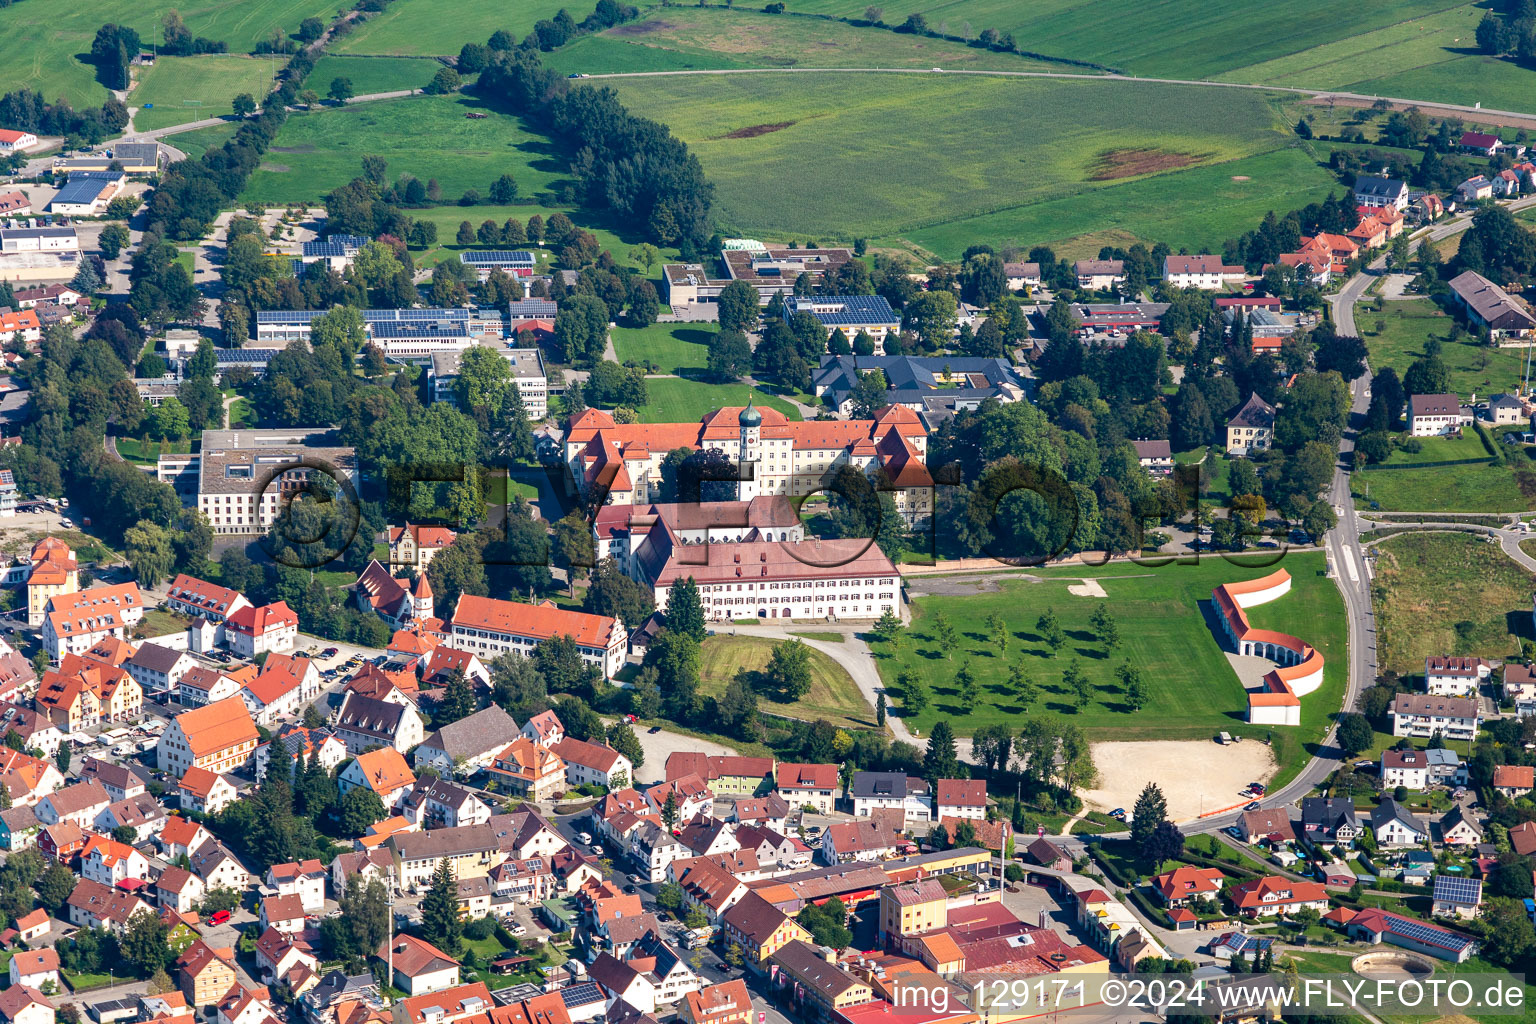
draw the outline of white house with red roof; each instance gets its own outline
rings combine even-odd
[[[1292,915],[1305,908],[1315,909],[1320,913],[1328,912],[1329,904],[1327,889],[1320,883],[1294,880],[1283,876],[1266,876],[1237,885],[1232,891],[1232,898],[1240,914],[1249,917]]]
[[[55,1024],[55,1008],[37,988],[17,983],[0,992],[0,1020],[7,1024]]]
[[[573,787],[595,782],[610,790],[627,788],[633,782],[633,766],[629,759],[609,746],[565,737],[550,748],[565,762],[567,780]]]
[[[320,676],[318,667],[311,658],[273,653],[268,655],[255,679],[245,684],[239,695],[258,725],[269,726],[281,718],[298,717],[304,706],[319,696]]]
[[[598,667],[606,678],[611,678],[623,667],[628,648],[628,637],[622,623],[611,617],[564,610],[547,600],[535,605],[476,596],[467,593],[460,596],[450,624],[451,636],[449,643],[456,648],[491,657],[512,651],[529,657],[540,643],[556,637],[569,636],[576,642],[584,661]]]
[[[984,781],[974,780],[936,779],[935,818],[951,817],[980,820],[986,817],[986,785]]]
[[[412,585],[408,580],[395,577],[382,563],[374,560],[367,565],[351,587],[356,605],[362,610],[376,613],[395,630],[399,630],[414,622],[424,622],[432,617],[433,605],[433,592],[424,571]]]
[[[531,717],[525,722],[520,734],[540,746],[551,747],[565,737],[565,730],[562,722],[553,710],[547,710]]]
[[[305,911],[299,895],[278,895],[264,898],[261,903],[258,920],[263,931],[270,928],[289,934],[296,934],[304,931]]]
[[[211,623],[222,623],[233,613],[252,604],[245,596],[237,591],[185,574],[180,574],[175,577],[167,591],[165,603],[171,610],[193,618],[202,618]]]
[[[43,647],[56,664],[66,654],[82,654],[107,638],[126,639],[129,631],[144,617],[144,602],[137,583],[128,583],[96,587],[81,591],[55,594],[48,603],[43,626]]]
[[[831,814],[835,805],[839,783],[839,766],[834,764],[780,763],[775,768],[776,790],[793,809],[812,805],[820,814]]]
[[[225,775],[201,767],[193,766],[187,769],[178,783],[177,791],[181,809],[207,814],[216,814],[235,801],[238,794],[236,787]]]
[[[323,909],[325,900],[326,869],[317,858],[273,865],[268,868],[264,883],[279,895],[295,895],[299,897],[303,910],[313,912]]]
[[[226,644],[238,657],[252,661],[261,653],[285,653],[292,650],[297,637],[298,621],[296,613],[282,600],[260,607],[248,606],[238,609],[228,617],[225,623]]]
[[[100,835],[93,835],[87,841],[81,856],[81,873],[82,877],[110,886],[116,886],[129,879],[147,879],[149,874],[149,863],[146,857],[132,846]]]
[[[9,155],[25,150],[38,144],[39,140],[35,134],[25,131],[6,129],[0,129],[0,153]]]

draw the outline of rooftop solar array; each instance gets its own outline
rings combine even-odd
[[[220,363],[243,364],[267,364],[277,350],[269,349],[241,348],[215,348],[216,361]]]
[[[425,308],[421,309],[371,309],[362,311],[362,317],[365,323],[395,322],[468,322],[471,312],[465,308]],[[299,324],[308,323],[326,311],[322,310],[271,310],[257,312],[257,324]]]
[[[889,324],[901,320],[883,296],[850,295],[846,296],[822,296],[799,298],[787,303],[785,308],[786,318],[799,311],[809,312],[824,324]],[[840,307],[829,311],[819,311],[816,307],[833,306]]]
[[[370,332],[373,338],[381,340],[397,339],[406,340],[441,337],[466,338],[470,336],[466,325],[459,323],[439,322],[397,322],[372,324]]]
[[[1388,928],[1392,934],[1424,944],[1458,951],[1475,943],[1471,938],[1441,927],[1417,921],[1391,913],[1386,913]]]
[[[461,262],[471,266],[519,266],[532,267],[535,262],[534,254],[529,251],[489,250],[471,250],[459,253]]]
[[[595,983],[589,982],[584,982],[567,986],[559,990],[562,1000],[567,1007],[587,1006],[604,1000],[603,993]]]
[[[1475,905],[1481,901],[1482,891],[1482,881],[1478,879],[1441,874],[1434,878],[1433,898],[1437,901],[1443,900],[1458,903]]]
[[[557,303],[551,300],[534,298],[514,301],[509,303],[509,315],[513,318],[552,319],[557,313]]]
[[[370,240],[360,236],[350,235],[335,235],[325,239],[303,243],[302,250],[304,256],[331,257],[344,257],[350,252],[354,253]]]

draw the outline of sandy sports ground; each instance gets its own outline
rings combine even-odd
[[[1266,782],[1276,770],[1270,746],[1252,739],[1223,746],[1210,740],[1189,741],[1103,742],[1090,745],[1100,779],[1098,788],[1080,793],[1089,808],[1106,812],[1120,807],[1131,813],[1138,796],[1148,782],[1156,782],[1163,790],[1170,820],[1180,822],[1249,802],[1241,790],[1251,782]]]

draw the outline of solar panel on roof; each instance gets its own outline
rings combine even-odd
[[[1434,899],[1473,904],[1481,900],[1482,880],[1449,875],[1436,875],[1434,883]]]
[[[604,997],[596,983],[584,982],[564,987],[559,990],[563,1001],[567,1007],[584,1006],[603,1001]]]
[[[364,321],[368,323],[401,322],[468,322],[471,312],[466,308],[452,308],[390,309],[364,310],[362,314]]]
[[[1474,943],[1472,939],[1449,930],[1392,914],[1388,914],[1388,927],[1392,933],[1405,938],[1453,950],[1460,950]]]
[[[461,262],[467,265],[478,266],[502,265],[531,266],[535,263],[534,253],[527,251],[491,250],[474,250],[459,253]]]

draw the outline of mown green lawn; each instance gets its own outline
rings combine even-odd
[[[799,411],[778,397],[744,384],[710,384],[679,378],[652,378],[647,380],[648,403],[638,410],[642,422],[654,423],[669,422],[697,422],[710,412],[722,407],[745,405],[750,394],[752,403],[778,410],[791,420],[802,420]]]
[[[910,235],[921,241],[921,229],[1065,197],[1096,213],[1087,227],[1053,234],[1014,233],[1027,244],[1118,225],[1124,217],[1114,198],[1097,193],[1123,188],[1134,176],[1089,180],[1106,172],[1102,160],[1109,154],[1141,153],[1128,174],[1229,162],[1285,147],[1294,139],[1262,92],[1214,98],[1199,87],[964,76],[830,73],[615,79],[611,83],[635,112],[662,120],[697,153],[716,188],[720,219],[733,229],[799,239]],[[1161,198],[1166,218],[1197,217],[1208,221],[1227,204],[1207,188],[1169,188]],[[1270,207],[1289,209],[1287,192],[1300,168],[1258,185]],[[1314,185],[1323,179],[1315,167],[1303,175]],[[814,185],[804,174],[808,158],[816,168]],[[901,159],[892,159],[893,139],[900,139]],[[1239,229],[1235,220],[1223,228],[1228,237]]]
[[[259,105],[270,90],[274,64],[272,58],[240,55],[204,55],[189,57],[161,57],[153,67],[138,69],[138,84],[129,96],[128,104],[140,108],[134,118],[134,129],[144,131],[233,113],[232,101],[239,93],[249,94]]]
[[[1405,674],[1422,674],[1426,656],[1450,654],[1502,658],[1519,652],[1517,637],[1532,637],[1530,607],[1533,577],[1505,555],[1498,546],[1473,535],[1404,533],[1379,542],[1372,581],[1381,667]]]
[[[1356,323],[1367,345],[1373,369],[1392,367],[1401,377],[1412,363],[1423,354],[1425,344],[1432,339],[1440,343],[1440,357],[1449,371],[1451,390],[1468,400],[1475,392],[1481,399],[1501,391],[1513,392],[1519,385],[1524,372],[1525,349],[1496,348],[1480,344],[1474,336],[1463,334],[1455,341],[1450,340],[1454,320],[1428,298],[1385,302],[1381,313],[1362,306],[1356,309]],[[1374,328],[1379,320],[1385,328],[1378,335]]]
[[[559,176],[548,140],[525,129],[517,119],[489,110],[467,95],[417,96],[291,114],[248,183],[241,199],[274,204],[318,201],[324,194],[360,175],[363,155],[379,155],[388,161],[387,174],[391,181],[408,172],[425,182],[436,177],[447,201],[452,202],[470,188],[485,196],[494,179],[509,172],[518,183],[520,195],[533,198],[546,191]],[[487,113],[484,119],[467,119],[469,112]]]
[[[1294,579],[1289,595],[1249,611],[1254,625],[1298,634],[1325,654],[1325,685],[1303,700],[1303,726],[1297,730],[1247,726],[1245,692],[1206,621],[1211,591],[1217,584],[1263,576],[1274,569],[1245,567],[1207,556],[1198,564],[1155,568],[1120,562],[1099,568],[1062,566],[1033,571],[1038,581],[999,580],[995,590],[981,587],[959,596],[918,596],[912,600],[913,623],[904,647],[894,653],[877,643],[881,676],[894,690],[901,671],[914,671],[929,684],[932,706],[909,718],[908,724],[927,732],[940,717],[949,720],[957,733],[969,734],[982,725],[1001,720],[1015,726],[1030,714],[1056,713],[1081,726],[1091,739],[1195,739],[1226,731],[1261,737],[1273,732],[1282,775],[1306,758],[1304,744],[1319,737],[1339,703],[1346,675],[1346,637],[1341,600],[1333,583],[1324,576],[1321,554],[1292,554],[1281,563]],[[1149,685],[1149,703],[1140,713],[1129,711],[1114,672],[1124,662],[1141,669]],[[1095,686],[1094,700],[1078,711],[1061,677],[1073,658]],[[1090,617],[1102,601],[1116,620],[1123,644],[1108,653],[1093,631]],[[1007,689],[1008,669],[1019,663],[1041,694],[1033,705],[1025,706]],[[1038,617],[1049,607],[1068,636],[1065,647],[1054,657],[1037,628]],[[968,665],[981,684],[982,696],[975,706],[966,706],[953,679],[961,665]],[[948,618],[960,637],[953,650],[941,649],[934,622],[940,612]],[[999,615],[1010,633],[1009,650],[1001,653],[985,622],[989,615]],[[1083,577],[1097,579],[1107,597],[1076,596],[1067,589]]]
[[[709,341],[719,331],[716,324],[683,324],[659,323],[646,328],[614,328],[611,333],[616,354],[621,363],[632,360],[642,363],[649,361],[658,365],[662,373],[678,373],[684,370],[698,370],[707,366]]]
[[[426,87],[442,64],[434,60],[422,58],[342,56],[327,54],[317,61],[314,69],[304,83],[304,87],[313,90],[325,99],[333,79],[344,77],[351,80],[355,94],[360,95]]]
[[[403,56],[432,56],[457,55],[463,45],[470,42],[484,44],[494,32],[505,29],[520,39],[539,20],[553,17],[561,8],[568,8],[578,23],[592,10],[592,4],[572,4],[562,0],[525,0],[511,5],[499,0],[457,0],[450,9],[432,0],[397,0],[380,13],[371,17],[357,30],[341,38],[331,49],[339,54],[377,54]]]
[[[1350,480],[1357,507],[1369,507],[1373,501],[1384,511],[1409,512],[1510,512],[1532,508],[1532,501],[1523,494],[1516,471],[1507,464],[1482,463],[1406,470],[1374,469],[1351,474]],[[1417,454],[1397,449],[1383,466],[1487,458],[1487,452],[1473,431],[1466,430],[1461,438],[1418,438],[1422,448]],[[1529,467],[1521,471],[1529,475]]]
[[[147,50],[158,33],[161,19],[171,6],[123,4],[120,0],[84,0],[67,4],[21,1],[0,8],[0,39],[4,39],[4,60],[0,60],[0,93],[22,88],[36,89],[48,102],[64,96],[74,107],[99,106],[108,97],[108,91],[95,80],[95,68],[80,57],[88,57],[95,34],[104,23],[120,23],[136,30]],[[256,41],[270,36],[274,28],[293,33],[305,17],[316,16],[327,19],[335,15],[338,6],[331,0],[190,0],[175,5],[190,33],[225,42],[232,54],[248,52]]]
[[[810,650],[811,689],[798,700],[781,702],[770,693],[762,693],[760,707],[765,712],[810,721],[825,718],[838,728],[855,729],[875,728],[874,711],[846,671],[823,652]],[[767,666],[777,641],[761,637],[715,635],[704,640],[700,654],[701,693],[718,697],[739,671],[754,676]]]
[[[422,251],[413,251],[413,257],[419,265],[430,266],[445,258],[457,259],[459,252],[467,248],[490,248],[490,246],[459,246],[455,242],[458,227],[466,220],[475,229],[487,218],[502,226],[509,217],[524,225],[536,214],[546,221],[555,213],[564,213],[579,227],[590,232],[597,238],[600,248],[609,251],[618,263],[646,272],[661,294],[660,271],[662,262],[678,260],[677,249],[657,247],[657,261],[648,266],[638,257],[637,249],[645,240],[636,234],[627,240],[616,232],[617,225],[600,225],[585,211],[546,205],[534,202],[499,205],[482,204],[471,207],[453,205],[456,197],[444,192],[448,205],[409,210],[412,219],[433,222],[438,228],[438,244]],[[547,248],[526,243],[523,247],[532,251],[545,267],[555,257]]]

